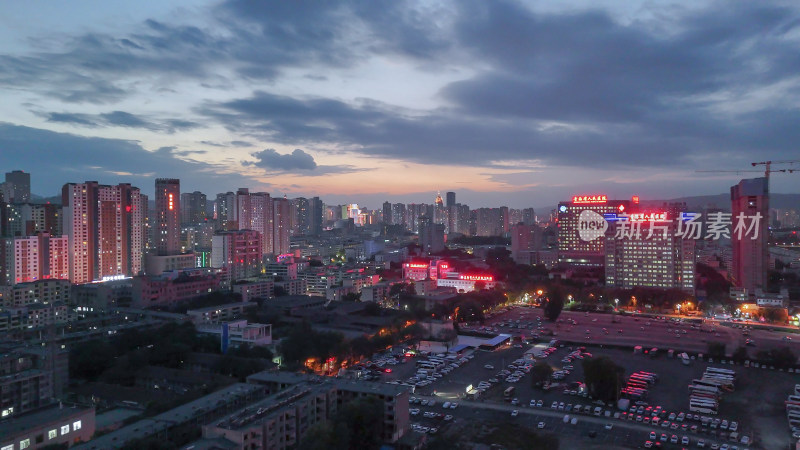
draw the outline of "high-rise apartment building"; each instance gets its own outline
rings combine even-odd
[[[41,232],[47,232],[53,235],[62,235],[61,220],[61,206],[53,204],[42,204],[18,203],[6,205],[2,215],[5,219],[3,235],[8,237],[23,236],[31,236]]]
[[[225,230],[233,230],[238,229],[236,194],[231,192],[217,194],[214,206],[214,218],[217,223],[218,229]]]
[[[195,192],[181,194],[180,209],[181,207],[181,224],[197,224],[206,221],[206,207],[207,199],[206,195],[198,191],[193,191]]]
[[[13,265],[9,265],[13,270],[8,278],[12,284],[31,282],[46,279],[69,279],[69,244],[66,236],[51,237],[48,233],[41,233],[35,236],[13,238]]]
[[[179,179],[159,178],[155,180],[155,204],[156,210],[155,237],[156,251],[159,256],[175,255],[180,253],[180,183]]]
[[[146,197],[140,194],[139,189],[128,184],[121,184],[116,186],[100,185],[93,180],[78,184],[70,183],[62,187],[63,223],[63,234],[69,239],[70,260],[69,264],[70,280],[74,283],[86,283],[106,276],[135,275],[141,271],[145,242],[145,231]]]
[[[541,248],[542,244],[542,234],[540,229],[535,225],[527,225],[521,222],[511,227],[511,257],[518,263],[527,265],[530,261],[530,252]]]
[[[476,224],[477,229],[476,232],[478,236],[499,236],[503,235],[507,228],[508,218],[507,208],[503,207],[504,208],[481,208],[477,209]]]
[[[733,281],[736,286],[747,290],[748,295],[753,296],[758,288],[767,291],[767,273],[769,260],[767,251],[769,210],[769,194],[767,177],[741,180],[737,185],[731,187],[731,205],[732,217],[731,244],[733,249],[732,274]],[[750,233],[736,233],[736,226],[741,224],[747,227],[744,231],[750,228]]]
[[[273,221],[272,232],[273,230],[272,247],[270,253],[277,255],[288,253],[290,248],[291,215],[289,199],[284,198],[272,198],[273,213],[272,217]]]
[[[385,201],[382,206],[382,222],[386,225],[393,225],[392,207],[391,202]]]
[[[446,193],[446,207],[450,208],[451,207],[456,205],[456,193],[451,191],[450,191]]]
[[[322,200],[318,197],[313,197],[310,202],[310,229],[309,231],[311,235],[319,235],[322,233],[323,219],[323,214],[324,206]]]
[[[5,173],[6,192],[10,195],[4,200],[9,203],[29,203],[31,200],[31,181],[30,174],[19,170],[13,170],[15,171]]]
[[[402,203],[396,203],[392,205],[391,218],[392,216],[392,224],[396,225],[400,225],[402,227],[406,227],[406,205]]]
[[[122,184],[115,186],[98,186],[97,195],[98,202],[97,206],[98,210],[97,221],[98,226],[97,239],[98,253],[96,278],[102,279],[103,277],[138,274],[142,269],[142,264],[144,240],[144,211],[142,205],[142,200],[139,189],[127,184]]]
[[[308,199],[301,197],[291,200],[292,209],[293,225],[292,235],[308,235],[311,227],[311,203]]]
[[[212,239],[211,267],[225,269],[225,280],[229,282],[258,275],[261,271],[262,265],[262,249],[261,234],[254,230],[237,230],[233,231],[222,231],[215,234]]]
[[[70,262],[70,280],[74,283],[86,283],[94,281],[96,273],[97,247],[97,199],[98,183],[93,180],[78,184],[70,183],[65,185],[62,189],[63,221],[63,233],[68,237],[71,257]]]
[[[526,225],[533,225],[536,223],[534,209],[532,208],[526,208],[522,210],[522,222]]]

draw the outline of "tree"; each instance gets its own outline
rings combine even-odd
[[[552,374],[553,373],[553,369],[550,365],[543,361],[537,361],[532,367],[530,372],[532,379],[532,385],[535,387],[541,387],[545,381],[547,381]]]
[[[707,351],[708,355],[712,358],[719,359],[725,358],[726,354],[726,347],[724,343],[720,342],[708,342],[707,347]]]
[[[748,352],[747,348],[744,346],[739,346],[734,352],[732,355],[732,359],[737,362],[742,362],[748,359],[749,359]]]
[[[544,304],[544,314],[546,318],[552,322],[556,321],[564,307],[564,293],[559,289],[552,289],[547,298]]]
[[[330,421],[311,427],[301,441],[297,448],[318,450],[378,449],[381,443],[381,436],[383,429],[383,404],[378,399],[365,397],[357,399],[343,405]]]
[[[586,386],[591,397],[606,402],[615,401],[619,399],[619,393],[623,383],[624,368],[617,365],[611,358],[604,356],[591,358],[584,359],[582,363]]]
[[[380,305],[376,302],[366,302],[365,308],[364,309],[364,313],[371,316],[377,316],[381,315],[382,309]]]
[[[354,292],[350,292],[342,296],[342,301],[351,302],[355,302],[360,301],[361,297],[361,293],[359,291],[358,293]]]
[[[781,347],[768,350],[769,351],[761,350],[756,354],[756,358],[762,363],[771,365],[780,368],[794,367],[797,362],[797,357],[792,350],[786,347]]]
[[[763,315],[766,320],[771,323],[786,323],[788,320],[788,314],[786,308],[780,308],[768,307],[763,309]]]

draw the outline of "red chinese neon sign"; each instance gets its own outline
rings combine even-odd
[[[471,281],[493,281],[493,276],[479,275],[460,275],[459,278],[460,280]]]
[[[406,266],[410,268],[422,268],[427,269],[429,265],[425,264],[414,263],[410,263],[406,265]]]
[[[649,213],[634,213],[629,216],[629,220],[633,222],[663,222],[668,221],[666,212],[653,212]]]
[[[572,201],[573,204],[598,204],[607,203],[608,200],[606,195],[587,195],[583,196],[573,196]]]

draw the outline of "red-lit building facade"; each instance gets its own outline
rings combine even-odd
[[[262,247],[261,234],[254,230],[220,231],[212,237],[212,249],[211,268],[224,269],[223,277],[226,282],[230,282],[255,276],[261,273],[263,265],[262,260]]]
[[[407,281],[419,281],[429,279],[435,280],[447,277],[448,274],[454,271],[450,263],[445,260],[437,259],[433,260],[416,260],[407,262],[403,264],[403,279]]]
[[[494,288],[497,284],[493,276],[484,274],[461,274],[453,272],[449,272],[446,277],[437,279],[437,287],[450,287],[454,288],[459,292],[470,292],[474,290],[477,283],[483,283],[485,289],[489,289]]]
[[[63,223],[63,234],[68,240],[70,258],[69,262],[70,280],[74,283],[85,283],[101,279],[106,276],[137,275],[142,269],[145,236],[146,196],[142,195],[139,189],[128,184],[120,184],[115,186],[101,185],[94,181],[88,181],[84,183],[69,183],[62,187]]]
[[[69,279],[69,247],[67,237],[62,236],[56,237],[51,236],[47,233],[41,233],[35,236],[13,238],[13,274],[9,278],[13,284],[23,283],[47,279]]]

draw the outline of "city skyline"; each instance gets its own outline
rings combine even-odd
[[[319,196],[331,203],[359,203],[378,209],[383,201],[432,202],[434,192],[457,191],[460,202],[474,207],[503,204],[513,207],[553,205],[576,194],[602,192],[612,198],[663,198],[722,193],[740,179],[757,177],[760,173],[700,174],[695,170],[752,170],[749,162],[793,158],[797,140],[796,7],[788,3],[619,6],[613,2],[453,4],[395,3],[388,7],[340,3],[304,10],[292,4],[187,1],[174,3],[144,2],[135,6],[99,5],[82,2],[44,8],[38,3],[1,5],[0,85],[5,101],[0,110],[0,166],[33,172],[32,192],[55,196],[63,183],[97,179],[102,184],[132,183],[149,196],[153,178],[180,177],[185,192],[220,193],[244,187],[282,197]],[[773,193],[800,191],[800,176],[779,174],[771,179]]]

